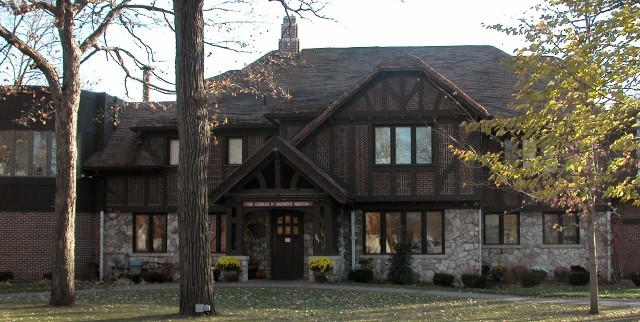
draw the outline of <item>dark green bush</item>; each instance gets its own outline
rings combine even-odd
[[[636,274],[631,274],[629,277],[633,282],[635,285],[636,286],[640,286],[640,273],[634,273]]]
[[[140,274],[135,274],[129,273],[124,276],[131,281],[136,284],[139,284],[142,280]]]
[[[10,271],[3,271],[5,272],[0,272],[0,282],[3,282],[11,280],[14,278],[14,274]]]
[[[485,288],[487,284],[488,281],[486,276],[470,273],[466,273],[461,276],[461,279],[463,283],[466,287],[475,288]]]
[[[152,272],[146,272],[141,274],[140,276],[145,282],[150,283],[164,283],[168,281],[169,280],[167,276],[160,272],[154,271],[150,271]]]
[[[367,268],[360,268],[355,270],[351,270],[348,274],[348,279],[355,282],[363,283],[367,283],[373,280],[374,275],[372,270]]]
[[[404,285],[413,284],[415,280],[415,274],[412,269],[412,264],[411,243],[408,238],[402,238],[394,247],[394,252],[391,257],[388,275],[388,279],[390,283],[395,284]]]
[[[454,276],[450,274],[446,273],[435,273],[433,279],[433,284],[436,285],[445,287],[449,287],[453,286]]]
[[[538,270],[532,270],[530,271],[522,272],[520,275],[520,282],[523,287],[532,287],[538,285],[540,285],[546,276],[546,272]]]
[[[577,286],[583,286],[589,284],[590,275],[589,272],[573,271],[569,274],[568,279],[568,281],[570,285]]]

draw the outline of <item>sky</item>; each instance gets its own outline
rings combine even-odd
[[[410,46],[471,45],[492,45],[508,53],[525,44],[522,39],[485,28],[483,24],[500,24],[514,26],[518,24],[517,19],[523,17],[540,0],[449,0],[445,1],[427,0],[332,0],[320,13],[332,20],[315,18],[306,14],[307,19],[297,18],[300,48]],[[228,70],[239,69],[270,51],[277,49],[284,12],[277,1],[256,0],[253,9],[261,14],[259,20],[250,27],[254,30],[234,30],[235,35],[251,43],[244,53],[215,50],[205,61],[205,77],[211,77]],[[84,74],[96,77],[84,88],[99,92],[105,92],[129,101],[140,100],[142,91],[139,86],[129,83],[130,97],[126,96],[121,74],[112,68],[106,71],[100,69],[103,64],[93,62]],[[166,69],[168,79],[173,79],[172,73],[174,44],[173,40],[160,35],[159,40],[165,48],[158,57],[157,68]],[[151,100],[176,100],[173,96],[151,93]]]

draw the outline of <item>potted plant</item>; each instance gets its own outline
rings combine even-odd
[[[334,267],[333,261],[327,257],[317,257],[312,259],[308,262],[309,267],[314,273],[314,277],[315,281],[322,282],[327,282],[327,272],[331,271]]]
[[[228,282],[238,281],[239,273],[241,269],[241,262],[237,257],[225,256],[220,258],[219,258],[216,264],[216,267],[219,268],[225,281]]]

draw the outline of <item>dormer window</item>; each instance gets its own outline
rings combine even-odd
[[[169,140],[169,165],[173,166],[178,165],[179,161],[179,140],[175,139],[171,139],[173,140]]]
[[[422,164],[432,164],[432,150],[431,127],[427,126],[378,126],[374,128],[375,138],[375,153],[374,160],[376,165],[385,165],[390,164],[399,165]]]

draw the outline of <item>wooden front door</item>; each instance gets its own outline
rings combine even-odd
[[[304,244],[303,231],[303,217],[300,213],[296,212],[279,211],[274,213],[272,228],[274,241],[272,251],[272,277],[275,279],[294,279],[303,278],[304,272],[304,255],[303,248]]]

